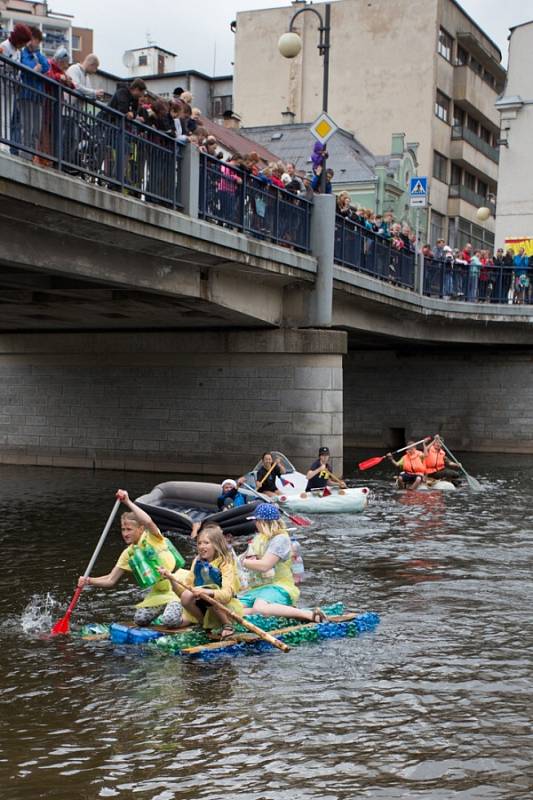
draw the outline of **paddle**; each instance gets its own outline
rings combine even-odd
[[[468,484],[469,488],[474,491],[483,491],[483,487],[476,479],[469,475],[458,460],[445,445],[442,439],[440,439],[442,446],[448,455],[460,468],[464,474]]]
[[[284,652],[288,652],[290,647],[255,625],[239,615],[231,609],[224,605],[208,594],[202,591],[198,596],[222,612],[241,625],[272,645]],[[184,590],[190,591],[191,587],[184,584],[178,580],[172,575],[172,582],[178,585]]]
[[[366,460],[358,464],[358,468],[362,471],[369,469],[381,463],[387,456],[387,454],[380,457],[373,457]],[[432,437],[425,437],[425,438],[407,446],[403,448],[393,451],[395,454],[400,453],[405,451],[409,449],[414,446],[421,444]]]
[[[121,504],[121,500],[117,500],[106,523],[99,540],[88,565],[83,576],[85,578],[89,576],[91,572],[97,557],[102,547],[113,522],[115,516]],[[76,605],[84,587],[79,585],[76,590],[65,614],[63,618],[54,625],[51,631],[52,636],[69,633],[69,622],[72,612]]]
[[[304,516],[289,513],[277,504],[275,504],[279,509],[280,513],[291,520],[295,524],[303,527],[307,527],[313,524],[312,520]],[[267,503],[275,503],[271,497],[262,494],[258,492],[246,483],[243,483],[244,487],[253,495]]]
[[[273,463],[269,469],[260,481],[258,481],[259,487],[262,487],[263,483],[265,482],[276,466],[279,466],[279,462],[277,460],[273,462]]]

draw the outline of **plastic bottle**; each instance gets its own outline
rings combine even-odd
[[[139,547],[134,547],[133,553],[129,559],[129,564],[136,579],[141,588],[148,588],[152,586],[162,579],[157,570],[158,563],[154,564],[153,559],[150,560],[145,552],[145,548]],[[154,553],[153,548],[149,548]]]
[[[302,554],[301,547],[297,539],[291,537],[292,564],[291,565],[295,584],[300,584],[303,578],[305,570]]]

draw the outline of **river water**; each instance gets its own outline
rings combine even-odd
[[[286,655],[276,652],[197,663],[104,643],[42,636],[63,614],[109,514],[119,484],[137,496],[167,476],[9,467],[0,468],[1,555],[0,632],[0,795],[3,800],[125,798],[145,800],[350,800],[361,797],[376,800],[529,800],[533,795],[531,716],[532,589],[533,547],[530,505],[533,499],[533,458],[464,457],[487,489],[482,495],[463,491],[450,495],[393,493],[385,472],[365,473],[375,497],[365,515],[324,517],[300,535],[307,571],[302,598],[308,605],[344,599],[350,607],[378,612],[382,620],[374,634],[299,646]],[[89,590],[83,594],[72,622],[126,620],[137,593],[125,580],[114,590]],[[96,575],[109,570],[122,547],[116,524],[97,562]]]

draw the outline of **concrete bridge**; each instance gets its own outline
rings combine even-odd
[[[176,473],[231,474],[251,464],[265,448],[281,449],[303,467],[324,443],[329,445],[339,469],[344,450],[394,445],[404,436],[441,432],[457,449],[517,452],[533,451],[531,358],[533,339],[531,307],[477,304],[434,299],[333,263],[334,207],[332,197],[317,197],[312,216],[310,254],[301,253],[198,218],[198,154],[189,147],[181,169],[183,212],[165,208],[0,153],[0,460],[5,462],[161,470]]]

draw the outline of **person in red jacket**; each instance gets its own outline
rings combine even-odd
[[[435,435],[433,441],[429,444],[424,464],[427,476],[435,480],[442,479],[449,480],[455,483],[458,481],[461,465],[449,459],[446,454],[439,436]]]

